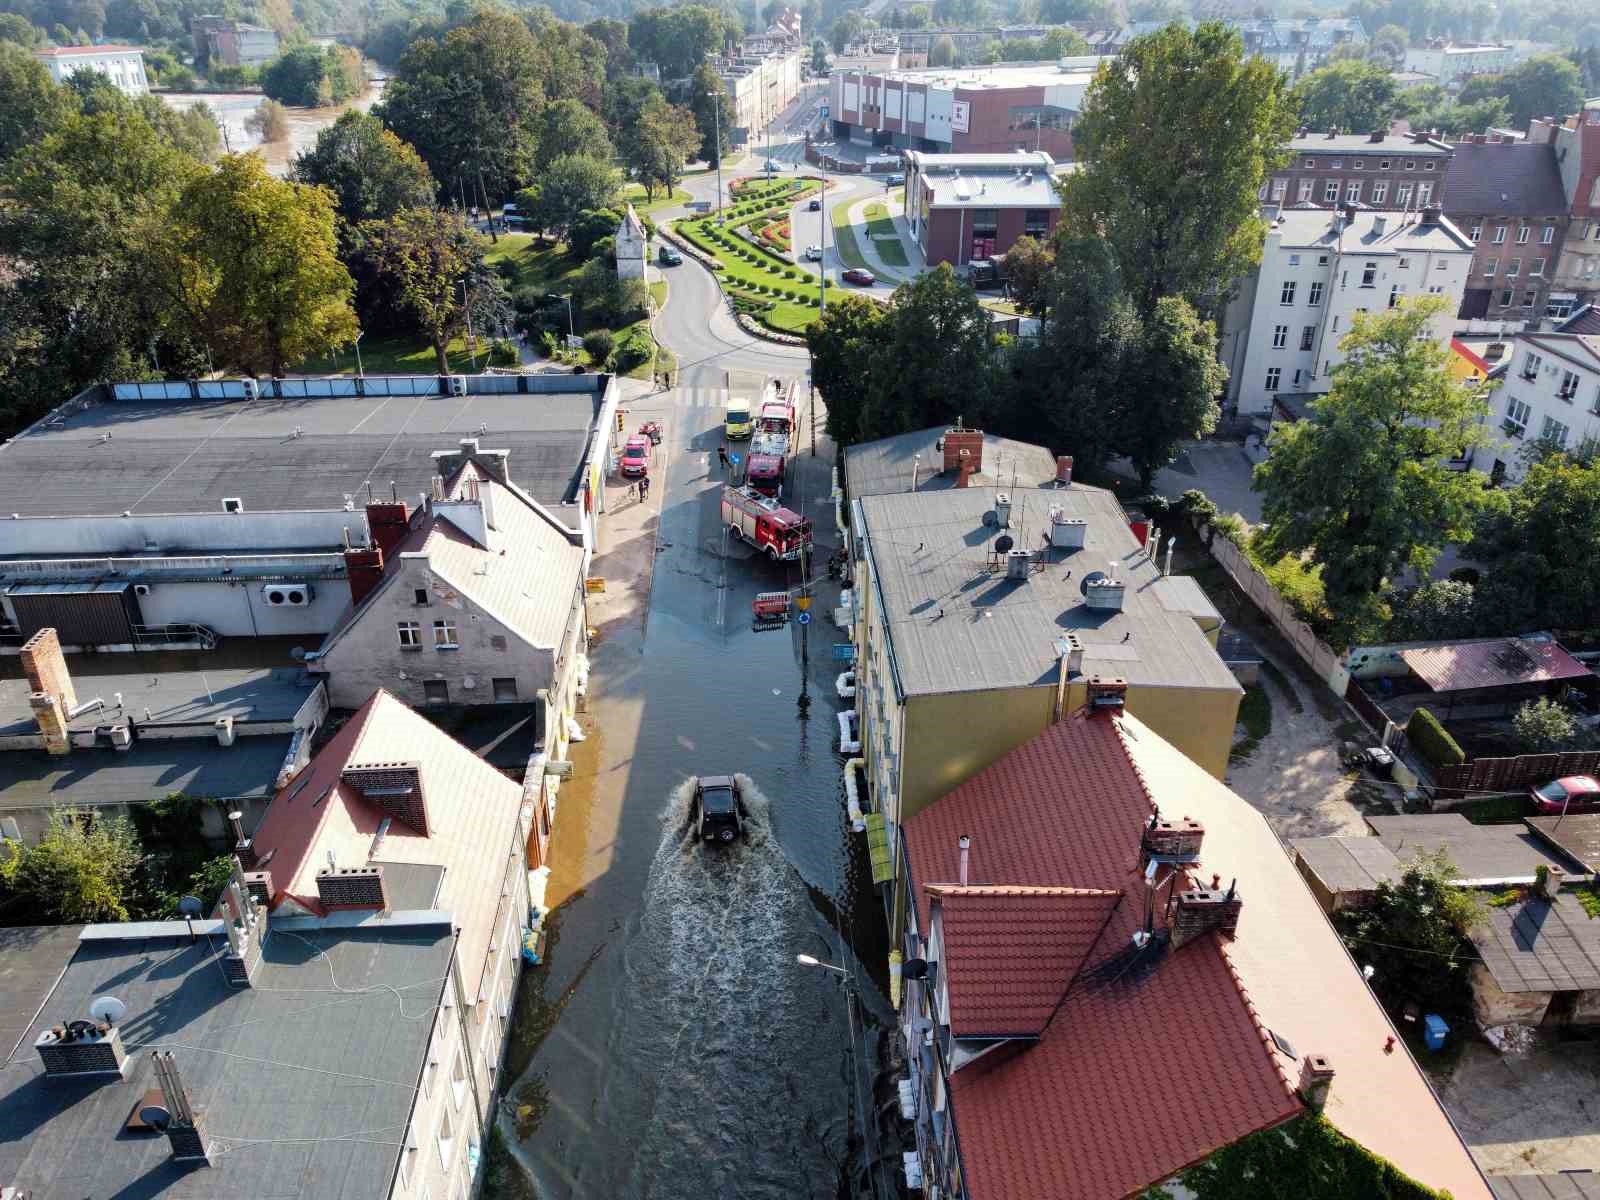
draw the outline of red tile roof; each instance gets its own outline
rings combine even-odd
[[[1424,645],[1400,650],[1400,657],[1407,667],[1434,691],[1443,692],[1584,677],[1591,675],[1591,670],[1554,641],[1507,637]]]
[[[1044,1031],[1067,989],[1102,932],[1121,895],[1117,891],[1065,888],[931,886],[927,889],[940,903],[945,964],[948,977],[951,1033],[958,1038],[1037,1037]]]
[[[1069,888],[1121,893],[1037,1043],[977,1060],[952,1075],[950,1092],[969,1195],[980,1200],[1116,1200],[1165,1179],[1227,1144],[1302,1112],[1284,1071],[1214,933],[1172,951],[1159,941],[1139,952],[1130,943],[1144,913],[1138,843],[1153,803],[1111,717],[1078,714],[1007,755],[905,823],[907,854],[923,929],[929,929],[930,883],[959,877],[957,838],[971,834],[969,881],[983,888]],[[1030,1016],[1037,1012],[1043,980],[1029,976],[1019,989],[1005,974],[1018,955],[1014,947],[989,960],[973,951],[984,900],[962,895],[976,915],[957,912],[958,937],[945,965],[953,1011],[961,994],[979,1017],[1007,1010],[1008,1001]],[[984,975],[975,985],[961,980],[963,948],[970,968]],[[1050,953],[1059,969],[1071,939],[1062,936]],[[1007,911],[995,895],[988,911]]]
[[[39,48],[32,51],[36,57],[61,57],[87,55],[106,53],[142,53],[143,47],[121,44],[96,44],[98,45]]]

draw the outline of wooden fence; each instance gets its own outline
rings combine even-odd
[[[1318,637],[1309,625],[1299,619],[1291,607],[1244,552],[1220,534],[1208,527],[1202,530],[1202,537],[1210,540],[1210,553],[1231,579],[1281,634],[1300,659],[1339,698],[1344,698],[1351,679],[1341,656]]]
[[[1464,764],[1431,768],[1439,799],[1456,799],[1481,793],[1514,792],[1560,777],[1577,774],[1595,774],[1600,768],[1600,751],[1534,754],[1512,757],[1478,758]]]

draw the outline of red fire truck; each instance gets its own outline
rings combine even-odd
[[[792,451],[796,432],[796,415],[791,389],[786,391],[781,381],[774,379],[767,384],[755,422],[750,446],[746,478],[748,484],[764,495],[776,499],[782,496],[787,462]]]
[[[722,522],[730,532],[766,554],[773,561],[791,561],[799,559],[802,553],[810,548],[812,540],[812,526],[810,521],[747,485],[743,487],[728,486],[724,488],[721,503]]]

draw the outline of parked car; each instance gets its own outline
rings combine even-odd
[[[842,272],[841,277],[845,282],[863,286],[872,286],[876,281],[875,274],[863,268],[851,268]]]
[[[782,171],[783,165],[776,160],[768,158],[765,164],[765,171],[770,172]]]
[[[743,833],[744,804],[738,782],[731,776],[704,776],[695,778],[695,787],[690,816],[696,840],[730,844]]]
[[[626,443],[620,461],[620,474],[626,478],[639,478],[647,475],[651,454],[651,443],[648,437],[641,435],[630,436]]]
[[[820,211],[822,207],[821,199],[817,197],[813,197],[808,202],[808,211]]]
[[[663,244],[658,251],[658,260],[662,265],[671,266],[681,265],[683,260],[681,254],[673,247]]]
[[[895,173],[887,176],[886,183],[889,186],[899,186],[905,184],[906,176],[902,173]]]
[[[1530,798],[1537,813],[1547,815],[1600,811],[1600,783],[1590,776],[1579,775],[1564,777],[1530,789]]]
[[[815,262],[821,262],[823,258],[823,252],[821,247],[817,245],[809,245],[805,248],[804,255],[805,260]]]

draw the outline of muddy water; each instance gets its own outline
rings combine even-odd
[[[212,109],[224,131],[224,148],[233,152],[261,150],[273,174],[285,176],[295,156],[313,146],[319,132],[333,123],[344,112],[352,108],[362,111],[370,110],[382,97],[384,81],[374,81],[363,96],[340,105],[316,108],[288,108],[290,131],[287,141],[263,145],[260,138],[247,127],[247,120],[264,98],[258,93],[222,93],[216,94],[158,93],[164,102],[180,110],[204,104]]]

